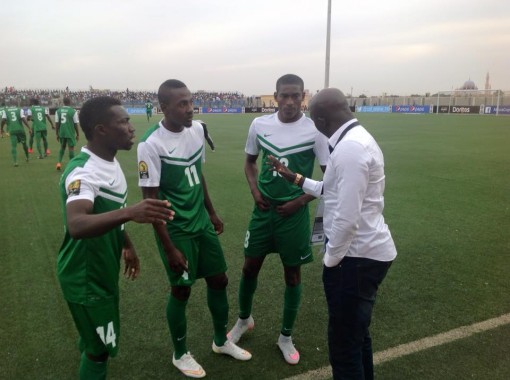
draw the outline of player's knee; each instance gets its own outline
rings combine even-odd
[[[105,352],[105,353],[98,355],[94,355],[87,353],[86,354],[88,359],[95,362],[103,362],[107,361],[109,356],[108,352]]]
[[[228,278],[226,274],[227,273],[222,273],[222,274],[206,278],[206,281],[209,288],[216,290],[221,290],[226,288],[228,284]]]
[[[191,291],[191,287],[179,286],[175,286],[171,288],[171,292],[172,296],[181,301],[185,301],[189,299]]]
[[[287,286],[291,286],[292,287],[297,286],[301,283],[300,268],[301,267],[285,267],[284,271],[285,273],[285,282]]]
[[[245,257],[245,260],[242,271],[245,278],[253,279],[257,278],[263,263],[264,259],[258,259]]]
[[[260,267],[247,265],[246,262],[242,270],[244,278],[253,279],[257,278],[260,270]]]

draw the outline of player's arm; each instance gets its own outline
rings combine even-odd
[[[284,217],[290,216],[297,212],[300,208],[305,206],[308,203],[316,199],[314,196],[305,193],[300,196],[285,203],[276,207],[276,210],[278,214]]]
[[[172,241],[165,225],[158,223],[152,223],[153,227],[164,249],[168,264],[172,271],[178,274],[183,273],[183,271],[188,271],[187,262],[185,257],[176,247]],[[158,199],[159,187],[141,187],[142,193],[144,199]]]
[[[125,264],[124,272],[123,272],[126,278],[134,280],[138,277],[140,270],[140,263],[134,247],[127,232],[124,232],[124,246],[122,250],[122,256],[124,260]]]
[[[56,138],[59,143],[59,133],[60,127],[61,125],[59,115],[57,111],[55,114],[55,128]]]
[[[76,139],[78,142],[79,138],[79,125],[78,123],[74,123],[74,127],[76,135]]]
[[[50,124],[53,130],[54,129],[55,131],[55,126],[49,114],[46,114],[46,117]]]
[[[258,155],[246,154],[245,165],[245,173],[251,193],[256,204],[258,208],[265,211],[269,210],[270,206],[269,202],[263,197],[259,189],[257,184],[258,174],[257,161]]]
[[[310,194],[305,193],[300,196],[282,205],[275,207],[278,213],[283,216],[289,216],[297,212],[300,208],[304,206],[310,202],[316,199],[316,197]],[[324,174],[327,165],[319,165]]]
[[[224,224],[217,214],[212,204],[212,202],[209,196],[205,178],[202,174],[202,183],[204,194],[204,204],[215,230],[217,235],[221,234],[224,229]]]
[[[164,226],[166,222],[173,219],[174,212],[169,209],[169,202],[155,199],[145,200],[132,206],[108,212],[97,214],[93,214],[93,202],[87,199],[78,199],[67,203],[66,207],[67,227],[70,236],[75,239],[79,239],[96,237],[102,235],[116,227],[129,221],[134,221],[138,223],[148,223],[159,224]]]
[[[28,130],[31,135],[32,133],[32,129],[29,125],[26,118],[25,118],[24,114],[21,114],[21,120],[22,122]]]
[[[78,112],[75,110],[73,117],[73,121],[76,137],[76,141],[80,140],[79,139],[79,119]]]

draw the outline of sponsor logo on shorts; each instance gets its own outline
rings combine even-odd
[[[81,180],[75,180],[68,185],[68,189],[67,190],[68,196],[79,195],[80,193]]]
[[[307,254],[308,255],[302,256],[300,258],[301,260],[305,260],[306,259],[310,256],[311,256],[312,253],[311,252]]]
[[[139,178],[142,179],[148,179],[149,177],[148,165],[147,165],[145,161],[140,161],[138,165],[139,174]]]

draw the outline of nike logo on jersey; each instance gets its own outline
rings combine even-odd
[[[187,336],[185,335],[181,337],[179,337],[178,336],[177,341],[181,341]]]
[[[303,260],[304,260],[309,257],[312,253],[310,253],[304,256],[301,256],[300,259]]]
[[[272,135],[273,134],[265,134],[262,136],[267,137],[268,137]]]
[[[109,185],[112,186],[115,182],[115,180],[111,180],[113,181],[109,182]]]
[[[171,154],[177,149],[175,148],[171,150],[170,149],[169,154]]]

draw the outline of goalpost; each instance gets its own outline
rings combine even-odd
[[[492,114],[498,115],[502,99],[505,99],[505,94],[500,90],[446,90],[437,92],[436,113],[449,113],[455,107],[468,107],[472,110],[475,106],[479,108],[479,114]],[[448,112],[444,112],[447,106]]]

